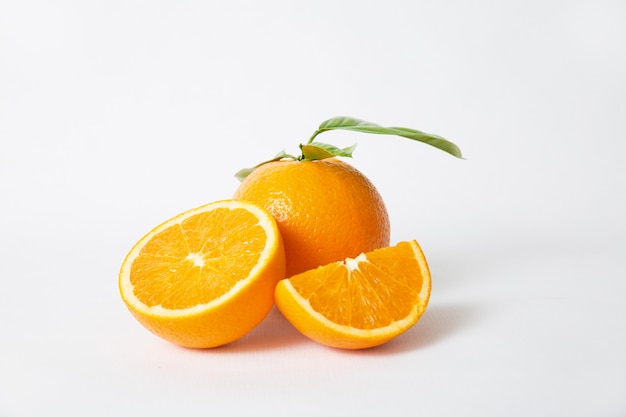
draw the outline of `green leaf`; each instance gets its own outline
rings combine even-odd
[[[301,145],[300,147],[302,152],[302,156],[301,160],[310,160],[308,161],[316,160],[320,160],[333,157],[332,153],[331,153],[323,148],[312,144],[308,145]]]
[[[275,157],[269,160],[264,161],[250,168],[245,168],[238,171],[234,176],[240,181],[242,181],[249,175],[257,168],[265,164],[283,159],[289,159],[296,160],[297,158],[287,153],[283,150],[283,151],[279,152]]]
[[[457,145],[440,136],[405,127],[385,127],[359,119],[348,117],[334,117],[321,123],[318,128],[309,139],[307,143],[300,145],[301,156],[297,157],[287,154],[283,151],[272,159],[262,162],[251,168],[244,168],[234,175],[241,181],[257,168],[262,165],[283,159],[289,159],[298,161],[319,160],[337,156],[344,157],[352,157],[356,144],[346,148],[339,148],[333,145],[313,141],[322,132],[333,130],[343,130],[374,134],[394,135],[425,143],[459,158],[463,158],[461,151]]]
[[[317,142],[313,142],[306,145],[300,145],[302,153],[302,160],[319,160],[337,156],[344,157],[352,157],[352,153],[356,147],[356,144],[346,148],[339,148],[333,145]]]
[[[437,135],[425,133],[417,130],[401,127],[392,127],[387,129],[391,132],[397,132],[388,134],[395,134],[399,136],[422,142],[444,151],[456,157],[463,158],[460,148],[455,144]]]
[[[244,168],[240,170],[235,173],[235,177],[241,182],[242,181],[256,169],[256,167],[251,167],[253,168]]]
[[[329,130],[343,128],[362,128],[366,130],[369,127],[381,127],[376,124],[359,119],[348,117],[335,117],[325,121],[321,123],[318,129],[321,130]]]
[[[375,134],[382,134],[399,136],[422,142],[437,148],[459,158],[463,158],[461,151],[457,145],[437,135],[427,133],[413,129],[401,127],[384,127],[373,123],[358,119],[349,117],[335,117],[322,122],[319,127],[310,139],[308,143],[312,143],[314,138],[320,133],[331,130],[344,130]]]

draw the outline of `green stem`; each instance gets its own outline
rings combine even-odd
[[[325,129],[317,129],[310,138],[307,143],[307,144],[311,144],[316,136],[325,131],[327,130]]]

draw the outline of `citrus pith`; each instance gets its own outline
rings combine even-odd
[[[283,243],[275,222],[269,213],[254,204],[242,201],[225,200],[211,203],[185,212],[162,223],[137,242],[125,258],[119,276],[119,288],[123,301],[138,321],[155,334],[169,341],[186,347],[205,348],[223,345],[242,337],[264,319],[274,305],[273,294],[276,283],[284,277],[285,265]]]

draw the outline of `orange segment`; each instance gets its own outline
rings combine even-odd
[[[276,283],[284,277],[285,264],[283,243],[275,222],[269,213],[254,204],[238,201],[218,201],[183,213],[163,223],[144,236],[131,250],[122,264],[119,279],[119,287],[122,298],[134,316],[148,329],[167,340],[187,347],[214,347],[233,341],[244,335],[266,317],[273,305],[273,291]]]
[[[431,289],[431,279],[427,263],[423,253],[416,241],[400,242],[395,246],[375,250],[351,259],[326,265],[283,280],[277,285],[275,293],[276,304],[285,317],[304,335],[326,346],[350,349],[359,349],[377,346],[394,338],[407,330],[417,322],[427,307]]]

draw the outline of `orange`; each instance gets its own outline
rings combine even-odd
[[[276,283],[285,276],[284,248],[277,226],[270,214],[258,206],[242,201],[218,201],[185,212],[166,221],[148,233],[134,245],[123,262],[119,276],[119,289],[123,300],[131,312],[140,323],[155,334],[178,345],[197,348],[215,347],[231,342],[243,336],[264,319],[274,305],[273,294]]]
[[[251,201],[265,208],[274,216],[284,241],[286,257],[286,275],[291,276],[313,268],[389,245],[390,235],[390,226],[388,214],[382,198],[372,183],[360,172],[352,166],[335,158],[312,161],[300,161],[284,160],[267,163],[256,168],[241,184],[234,194],[234,199]]]
[[[381,345],[401,334],[414,325],[424,313],[430,297],[431,281],[428,265],[421,249],[416,241],[399,242],[396,246],[384,248],[317,268],[281,281],[277,285],[275,293],[276,305],[282,313],[302,334],[319,343],[332,347],[350,349],[361,349]]]

